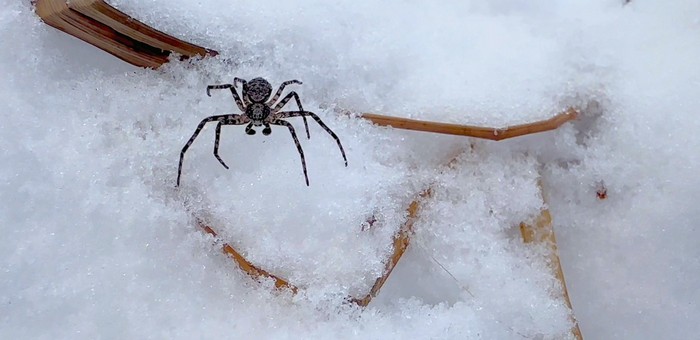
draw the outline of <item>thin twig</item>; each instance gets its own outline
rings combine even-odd
[[[552,130],[557,128],[569,121],[573,120],[577,117],[578,113],[575,109],[569,107],[566,111],[546,120],[502,128],[484,127],[427,121],[366,113],[359,116],[381,126],[390,126],[395,128],[444,134],[467,136],[497,141],[520,136]]]
[[[257,279],[264,278],[268,278],[274,280],[276,288],[282,288],[289,289],[292,293],[297,294],[298,288],[285,280],[254,265],[227,243],[222,244],[222,251],[229,256],[236,262],[240,269],[247,273],[250,276]],[[210,234],[216,238],[218,237],[217,233],[210,227],[200,220],[198,220],[197,225],[204,231]]]

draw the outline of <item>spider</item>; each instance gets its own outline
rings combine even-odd
[[[272,87],[268,81],[260,77],[248,81],[238,78],[234,78],[234,84],[212,85],[207,86],[207,95],[211,97],[210,90],[215,89],[230,89],[236,104],[243,114],[231,114],[210,116],[201,121],[193,134],[181,150],[177,178],[177,186],[179,186],[184,156],[186,152],[206,124],[214,121],[218,122],[215,131],[214,155],[224,168],[229,169],[218,153],[221,129],[222,125],[239,125],[248,124],[245,129],[246,134],[251,135],[255,134],[254,126],[263,126],[262,135],[271,135],[272,130],[270,125],[284,126],[288,128],[300,155],[306,185],[310,186],[303,151],[293,126],[284,118],[303,117],[307,138],[310,138],[306,116],[310,116],[327,132],[336,140],[347,168],[347,159],[340,140],[334,132],[324,124],[320,118],[313,112],[303,110],[301,102],[297,93],[293,91],[289,93],[274,106],[286,86],[292,84],[303,84],[297,80],[284,81],[271,99]],[[294,97],[299,109],[298,111],[279,111]],[[242,101],[236,89],[238,83],[242,83]]]

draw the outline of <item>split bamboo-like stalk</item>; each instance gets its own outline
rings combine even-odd
[[[217,55],[216,51],[210,50],[181,40],[154,29],[132,18],[101,0],[36,0],[34,3],[36,12],[45,23],[78,38],[103,50],[127,62],[140,67],[157,68],[167,62],[171,53],[178,53],[182,58],[198,56]]]

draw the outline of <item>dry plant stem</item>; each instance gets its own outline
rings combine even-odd
[[[393,239],[393,245],[394,251],[391,257],[385,266],[384,274],[376,280],[369,293],[362,298],[354,298],[350,300],[358,305],[363,307],[368,305],[374,297],[376,297],[382,287],[389,277],[391,273],[405,252],[410,242],[410,238],[413,233],[413,226],[418,216],[420,209],[420,205],[423,200],[432,196],[432,190],[428,189],[419,195],[420,197],[412,202],[407,209],[408,215],[407,221],[404,223]]]
[[[298,288],[292,285],[285,280],[280,278],[277,276],[257,267],[250,262],[227,243],[222,244],[222,250],[225,254],[229,255],[246,274],[257,279],[266,279],[264,278],[272,279],[275,283],[275,287],[279,289],[287,289],[296,295]],[[198,220],[197,224],[203,231],[217,238],[217,233],[210,227],[200,220]]]
[[[444,134],[457,135],[486,139],[497,141],[520,136],[552,130],[556,129],[565,123],[576,118],[578,113],[575,109],[571,108],[549,119],[537,122],[501,128],[483,127],[426,121],[365,113],[359,117],[369,120],[378,125],[383,126],[390,126],[395,128]]]
[[[215,51],[209,50],[183,41],[156,30],[132,18],[107,4],[101,0],[73,0],[69,2],[65,0],[34,0],[37,15],[47,24],[93,45],[135,66],[156,68],[167,62],[172,51],[184,57],[215,55]]]
[[[548,209],[543,209],[540,214],[531,224],[524,222],[520,223],[520,230],[525,243],[543,244],[548,247],[549,258],[547,262],[556,279],[560,282],[564,299],[567,306],[573,313],[573,310],[568,293],[559,257],[556,239],[552,225],[552,220],[551,215]],[[571,331],[575,338],[579,340],[583,339],[578,323],[575,319],[572,313],[571,317],[574,324]],[[540,184],[540,189],[542,192],[542,187]]]
[[[395,235],[393,241],[394,252],[387,262],[385,266],[384,274],[377,279],[367,295],[361,298],[348,297],[349,301],[363,307],[368,305],[377,294],[388,278],[396,265],[406,250],[410,242],[410,237],[413,232],[413,226],[418,215],[422,200],[431,196],[431,190],[429,189],[420,194],[416,200],[412,201],[407,210],[408,214],[408,218]],[[298,293],[298,288],[285,280],[254,265],[227,243],[223,243],[222,251],[233,259],[240,269],[255,279],[270,279],[274,281],[277,288],[286,289],[290,290],[294,294]],[[217,238],[215,230],[197,218],[197,225],[204,231]]]

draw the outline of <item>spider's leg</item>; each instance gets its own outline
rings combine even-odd
[[[185,153],[194,141],[205,125],[209,122],[218,121],[220,122],[225,120],[228,118],[236,118],[232,116],[240,116],[238,115],[218,115],[216,116],[211,116],[204,119],[200,122],[195,131],[188,141],[181,150],[179,164],[178,168],[177,185],[175,186],[179,186],[182,168]]]
[[[292,91],[285,96],[278,104],[273,107],[271,111],[274,113],[279,112],[279,110],[291,100],[291,98],[294,98],[300,111],[304,111],[299,97],[296,92]],[[310,139],[310,135],[307,121],[306,116],[302,116],[305,128],[307,134],[307,138]]]
[[[285,118],[297,117],[302,116],[309,116],[313,118],[320,126],[334,138],[338,145],[345,163],[346,168],[348,164],[344,149],[337,135],[327,126],[323,122],[315,113],[308,111],[283,111],[274,114],[274,119],[279,120]]]
[[[229,168],[221,158],[218,153],[220,137],[221,127],[223,123],[223,122],[220,121],[217,125],[216,127],[215,136],[214,150],[214,154],[217,159],[224,167],[224,168],[229,169]]]
[[[221,158],[218,153],[220,137],[221,127],[224,125],[240,125],[244,124],[250,120],[246,117],[241,115],[233,115],[224,120],[219,121],[216,127],[215,135],[214,154],[218,161],[227,169],[230,169],[224,162]]]
[[[266,123],[264,125],[264,129],[262,131],[263,135],[265,135],[266,136],[271,134],[272,130],[270,126],[270,124]]]
[[[251,104],[251,103],[248,98],[247,94],[247,90],[246,88],[247,82],[245,79],[239,78],[235,77],[237,78],[234,78],[234,87],[235,87],[240,83],[242,87],[242,93],[241,95],[244,102],[247,105]]]
[[[234,86],[237,86],[238,83],[242,83],[240,84],[244,87],[247,83],[248,82],[244,79],[236,77],[235,79],[234,77]]]
[[[270,124],[284,126],[288,127],[297,148],[301,158],[302,168],[303,166],[303,172],[305,177],[306,185],[309,186],[309,182],[305,160],[303,151],[293,127],[289,122],[279,119],[275,119],[270,122]]]
[[[207,88],[207,95],[211,97],[210,90],[215,89],[230,89],[230,90],[239,109],[243,112],[245,112],[245,106],[241,100],[236,90],[234,85],[230,84],[224,84],[220,85],[208,85]]]
[[[302,82],[297,80],[290,80],[282,83],[273,97],[269,100],[267,104],[271,106],[272,105],[276,102],[282,93],[284,89],[287,85],[296,84],[302,84]]]

